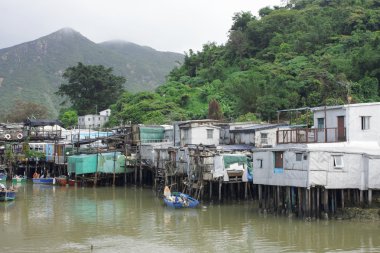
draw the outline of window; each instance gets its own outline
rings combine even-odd
[[[337,156],[333,156],[334,164],[334,168],[337,169],[342,169],[344,165],[343,162],[343,156],[341,155],[335,155]]]
[[[325,129],[324,118],[318,118],[317,121],[317,128],[319,129],[323,129],[324,127]]]
[[[186,141],[189,137],[189,130],[185,130],[183,131],[184,135],[184,139],[186,139]]]
[[[88,122],[89,121],[92,119],[88,118]]]
[[[207,139],[213,139],[213,129],[207,129]]]
[[[260,134],[261,136],[261,144],[268,144],[268,134],[266,133],[262,133]]]
[[[296,161],[302,161],[303,154],[301,153],[296,153]]]
[[[361,128],[362,130],[366,130],[370,129],[370,116],[361,116]]]
[[[258,167],[259,168],[263,168],[263,159],[257,159]]]

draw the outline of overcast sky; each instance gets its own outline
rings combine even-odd
[[[250,11],[256,16],[258,10],[266,6],[281,5],[282,0],[0,0],[0,49],[36,39],[66,27],[72,28],[96,43],[115,39],[133,42],[142,45],[149,46],[161,51],[186,52],[190,49],[201,50],[203,44],[210,42],[221,44],[226,43],[228,31],[232,24],[232,17],[236,12]]]

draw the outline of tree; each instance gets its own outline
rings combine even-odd
[[[112,68],[106,68],[101,65],[85,65],[79,62],[76,66],[67,68],[62,77],[68,81],[65,83],[61,84],[56,94],[68,98],[72,105],[72,108],[76,110],[80,116],[89,113],[94,113],[98,110],[105,110],[119,98],[123,91],[123,85],[126,81],[125,77],[112,75]]]
[[[70,128],[77,125],[78,123],[78,115],[76,111],[71,109],[67,109],[60,114],[59,118],[65,128]]]
[[[43,119],[49,117],[49,113],[47,108],[45,106],[31,102],[27,102],[19,100],[17,100],[14,106],[6,117],[6,120],[10,122],[22,122],[27,119],[30,118],[34,118]]]

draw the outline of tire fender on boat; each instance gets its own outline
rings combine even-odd
[[[11,139],[11,135],[9,134],[5,134],[4,137],[5,139],[10,140]]]
[[[22,139],[23,138],[23,134],[22,133],[18,133],[16,137],[18,138],[16,139]]]

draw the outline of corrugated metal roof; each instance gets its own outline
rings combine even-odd
[[[249,151],[255,148],[254,146],[250,145],[241,144],[238,144],[234,145],[219,145],[218,148],[220,147],[223,151],[242,151],[247,150]]]
[[[259,125],[255,125],[247,127],[237,128],[229,131],[232,132],[254,132],[258,130],[262,130],[274,128],[280,127],[287,126],[287,124],[261,124]]]

